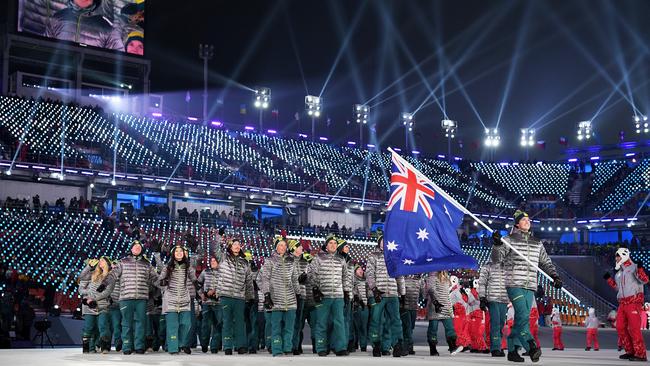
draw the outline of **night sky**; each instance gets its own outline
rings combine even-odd
[[[359,129],[352,116],[352,104],[365,102],[371,107],[370,122],[364,133],[364,144],[374,129],[373,141],[384,146],[404,147],[405,139],[398,113],[416,111],[413,137],[416,149],[430,155],[447,154],[447,142],[439,124],[444,115],[459,122],[460,130],[452,145],[453,155],[474,159],[523,160],[526,152],[519,146],[520,128],[537,127],[536,141],[545,141],[545,148],[530,148],[530,159],[562,159],[564,147],[557,140],[566,136],[570,147],[585,145],[575,139],[577,121],[593,119],[595,136],[591,144],[612,144],[620,142],[619,131],[624,131],[624,141],[640,141],[633,124],[634,113],[650,113],[650,21],[650,2],[638,0],[610,1],[354,1],[151,1],[147,1],[146,56],[152,63],[152,92],[166,95],[165,112],[201,116],[202,61],[198,56],[198,43],[214,44],[216,54],[210,62],[210,118],[223,120],[230,129],[242,129],[244,124],[257,126],[258,112],[253,109],[251,87],[264,86],[272,89],[272,105],[264,114],[264,127],[278,129],[283,135],[294,136],[300,131],[310,133],[310,122],[304,110],[305,94],[323,95],[325,113],[317,122],[317,136],[328,136],[333,144],[359,140]],[[496,128],[498,120],[502,146],[492,153],[483,146],[484,127]],[[188,106],[184,100],[188,89],[192,98]],[[241,105],[246,104],[247,115],[240,114]],[[295,119],[295,113],[300,112],[300,124]]]

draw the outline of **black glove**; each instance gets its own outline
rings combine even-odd
[[[434,299],[433,302],[434,309],[436,313],[441,313],[443,308],[443,305],[436,299]]]
[[[312,291],[314,300],[317,304],[318,303],[322,302],[324,295],[320,290],[318,287],[313,287]]]
[[[500,233],[496,230],[492,232],[492,235],[493,245],[499,246],[504,244],[503,243],[501,240],[502,237]]]
[[[300,294],[296,294],[296,301],[298,304],[301,300],[301,296]]]
[[[480,300],[480,309],[483,311],[487,311],[488,306],[488,302],[486,298],[485,297],[481,297]]]
[[[557,275],[553,277],[553,286],[557,289],[561,289],[563,284],[563,283],[559,276],[557,276]]]
[[[349,291],[344,291],[344,302],[346,306],[350,303],[350,298]]]
[[[168,286],[169,284],[169,280],[167,279],[161,279],[159,282],[160,286],[163,287]]]
[[[299,285],[300,284],[305,284],[307,281],[307,274],[305,273],[301,273],[298,278]]]
[[[363,306],[363,303],[358,295],[354,295],[353,298],[353,306],[355,309],[364,307]]]
[[[161,306],[163,301],[162,302],[162,297],[155,297],[153,301],[155,306],[158,307],[156,306]]]
[[[401,295],[399,298],[399,305],[400,309],[403,309],[405,306],[405,297],[406,297],[405,295]]]
[[[609,272],[605,272],[604,276],[603,274],[603,279],[608,280],[612,277],[610,273]]]
[[[103,283],[101,284],[97,287],[96,291],[99,293],[103,292],[106,288],[107,286]]]
[[[82,304],[84,305],[88,305],[87,299],[86,298],[82,298]]]
[[[253,287],[256,294],[259,290],[259,287],[256,281],[253,281]]]
[[[95,301],[88,301],[87,299],[86,304],[90,309],[95,309],[97,306],[97,302]]]
[[[264,294],[264,308],[269,309],[269,310],[273,308],[273,301],[272,301],[270,292],[268,292]]]
[[[255,299],[248,299],[250,300],[246,300],[245,305],[246,306],[250,307],[254,307],[255,305]]]
[[[372,290],[375,303],[381,303],[382,299],[382,295],[385,293],[376,287],[375,286]]]

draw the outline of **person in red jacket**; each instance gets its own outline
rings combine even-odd
[[[558,308],[553,308],[551,319],[551,323],[553,328],[553,341],[554,345],[552,350],[556,350],[563,351],[564,349],[564,345],[562,341],[562,324],[560,312]]]
[[[480,352],[485,353],[490,353],[486,346],[485,339],[485,319],[483,310],[480,307],[480,299],[478,291],[479,282],[476,278],[472,283],[472,289],[467,293],[469,313],[468,325],[471,344],[471,353],[476,353]]]
[[[617,290],[617,297],[619,304],[617,315],[616,324],[617,332],[625,350],[625,354],[618,357],[621,359],[628,359],[631,361],[647,361],[645,342],[641,333],[641,314],[644,302],[644,293],[643,286],[648,283],[648,277],[641,263],[636,264],[630,258],[630,251],[626,248],[619,248],[615,255],[615,259],[616,263],[615,268],[617,272],[613,278],[608,272],[603,277],[611,287]]]
[[[467,296],[464,289],[460,285],[458,277],[454,276],[450,276],[451,287],[450,288],[450,298],[453,309],[454,316],[453,319],[453,325],[457,335],[457,340],[456,344],[458,347],[456,351],[452,355],[467,349],[470,345],[470,341],[468,333],[467,318]]]

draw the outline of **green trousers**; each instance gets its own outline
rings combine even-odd
[[[302,340],[304,323],[305,319],[304,310],[304,301],[302,298],[298,298],[297,301],[296,318],[294,324],[292,346],[292,350],[297,350],[300,348]]]
[[[247,346],[249,350],[257,350],[258,348],[257,342],[258,338],[257,329],[257,302],[246,305],[245,313],[246,325],[245,325],[247,337]]]
[[[222,325],[222,342],[224,350],[243,348],[247,347],[247,341],[245,321],[244,316],[245,302],[243,299],[239,299],[228,297],[221,297],[222,313],[223,324]]]
[[[368,339],[368,328],[369,314],[369,310],[364,306],[353,313],[352,320],[353,318],[353,326],[354,330],[353,335],[353,340],[358,343],[361,348],[367,347]]]
[[[112,335],[113,343],[121,342],[121,314],[119,305],[119,301],[117,304],[113,304],[109,309],[109,313],[111,324]]]
[[[100,338],[102,338],[108,342],[110,342],[111,337],[110,316],[108,310],[97,315],[93,315],[87,314],[82,317],[84,317],[83,338],[88,338],[90,341],[90,347],[91,351],[95,350],[96,345]]]
[[[222,342],[222,312],[221,305],[216,304],[212,305],[202,304],[202,314],[201,331],[200,342],[203,347],[207,347],[209,346],[210,350],[219,350]]]
[[[445,319],[439,319],[429,320],[427,332],[427,341],[438,342],[437,335],[438,327],[439,323],[442,323],[445,330],[445,334],[446,338],[457,337],[453,326],[453,322],[451,318]]]
[[[515,341],[518,340],[522,347],[527,351],[529,351],[529,347],[528,340],[535,340],[530,332],[529,319],[530,310],[534,301],[534,291],[522,288],[506,288],[508,296],[513,306],[515,312],[513,326],[511,333],[508,337],[508,351],[515,351]]]
[[[317,320],[315,334],[316,346],[317,352],[328,352],[328,335],[327,333],[329,322],[332,321],[332,332],[331,336],[332,344],[329,345],[329,348],[333,348],[336,352],[346,350],[347,348],[347,341],[344,322],[344,316],[343,312],[344,302],[343,298],[324,298],[321,303],[315,305]]]
[[[344,337],[349,343],[353,338],[351,331],[353,326],[352,323],[352,303],[350,302],[346,304],[344,303],[344,321],[345,337]]]
[[[399,309],[399,301],[397,297],[386,297],[388,298],[383,298],[381,302],[375,304],[374,300],[369,302],[371,307],[370,322],[369,331],[370,329],[370,339],[372,343],[379,342],[382,334],[382,326],[386,328],[386,331],[390,331],[390,339],[389,344],[382,344],[382,348],[388,347],[388,348],[403,340],[402,331],[402,327]]]
[[[413,341],[412,336],[415,323],[417,315],[417,310],[402,310],[400,313],[400,317],[402,324],[402,331],[404,343],[405,346],[413,346]]]
[[[161,345],[163,343],[161,339],[160,322],[161,314],[148,314],[147,317],[147,325],[145,333],[146,340],[146,344],[152,347],[152,349],[157,350]]]
[[[272,315],[271,311],[265,311],[264,313],[265,323],[264,332],[265,346],[267,350],[271,350],[272,344]]]
[[[492,302],[488,302],[488,307],[490,318],[490,340],[491,342],[490,347],[491,351],[497,351],[501,350],[502,336],[502,331],[506,322],[507,314],[507,303]]]
[[[271,311],[272,333],[272,355],[279,355],[285,352],[291,352],[293,347],[293,333],[296,315],[296,310],[276,311]]]
[[[170,312],[165,314],[166,322],[166,335],[167,351],[170,353],[175,353],[179,352],[179,347],[189,347],[189,340],[192,318],[193,315],[191,311],[182,311],[180,312]]]
[[[122,330],[123,351],[145,350],[146,310],[147,300],[121,300],[120,304]]]

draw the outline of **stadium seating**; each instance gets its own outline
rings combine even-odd
[[[642,159],[634,169],[619,185],[615,187],[612,193],[605,198],[601,204],[596,207],[596,211],[607,212],[619,209],[627,202],[636,195],[643,192],[647,192],[650,188],[650,159]]]

